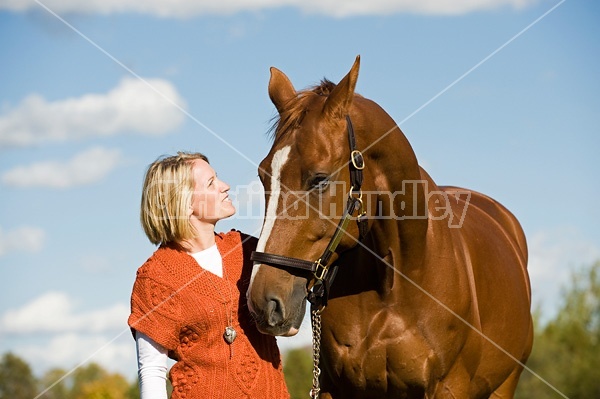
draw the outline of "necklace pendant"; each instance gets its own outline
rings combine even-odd
[[[229,326],[227,326],[223,335],[223,336],[225,340],[228,344],[232,344],[236,338],[237,337],[237,333],[233,327]]]

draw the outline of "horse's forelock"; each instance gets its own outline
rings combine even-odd
[[[297,95],[286,104],[284,111],[273,117],[271,122],[271,126],[269,130],[272,139],[285,136],[287,133],[300,124],[306,112],[310,100],[316,96],[328,96],[336,86],[336,84],[324,78],[319,85],[297,92]]]
[[[322,79],[319,85],[315,86],[311,89],[309,90],[321,96],[328,96],[333,90],[336,86],[336,84],[332,82],[325,78],[323,79]]]

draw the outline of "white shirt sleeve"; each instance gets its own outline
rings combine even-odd
[[[140,399],[167,399],[166,379],[167,367],[168,351],[144,334],[136,331],[136,343],[138,363],[138,370],[140,393]]]

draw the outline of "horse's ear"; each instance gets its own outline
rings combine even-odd
[[[278,69],[272,66],[270,69],[271,74],[268,89],[271,100],[280,114],[283,111],[287,102],[296,97],[296,91],[288,77]]]
[[[324,113],[329,116],[340,118],[342,118],[347,114],[352,102],[359,71],[360,61],[360,55],[358,55],[351,69],[348,73],[338,84],[329,95],[324,106]]]

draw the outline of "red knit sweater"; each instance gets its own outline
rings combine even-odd
[[[224,279],[201,268],[192,257],[184,252],[166,246],[160,247],[146,263],[138,269],[131,299],[131,314],[128,321],[130,327],[145,334],[169,351],[169,356],[176,360],[169,374],[173,387],[172,399],[225,399],[258,398],[280,399],[289,398],[283,377],[281,361],[275,338],[258,332],[248,312],[245,295],[249,283],[252,263],[249,259],[250,252],[257,246],[255,238],[234,231],[216,236],[217,247],[223,258]],[[230,347],[223,338],[223,332],[228,324],[230,311],[237,337]]]

